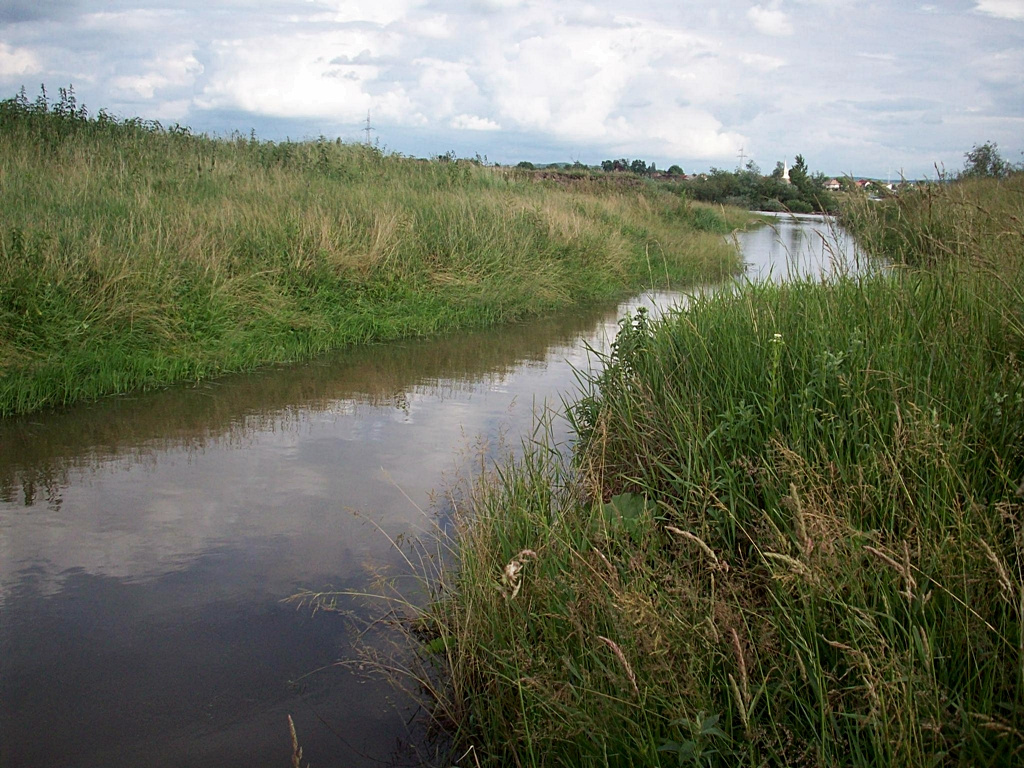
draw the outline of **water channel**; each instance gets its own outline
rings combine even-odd
[[[592,365],[590,349],[606,349],[623,314],[643,305],[657,311],[685,300],[679,292],[648,293],[617,306],[589,309],[508,328],[444,339],[348,350],[316,361],[19,419],[0,421],[0,766],[82,768],[122,766],[284,766],[292,755],[286,715],[292,714],[308,761],[321,766],[408,765],[412,705],[389,686],[335,661],[355,658],[355,622],[335,614],[298,609],[281,601],[301,589],[363,589],[381,570],[402,571],[401,557],[387,539],[429,531],[432,493],[503,436],[514,445],[532,426],[535,410],[575,390],[575,371]],[[776,225],[737,235],[752,280],[782,279],[793,270],[817,274],[854,255],[844,234],[817,218],[778,218]]]

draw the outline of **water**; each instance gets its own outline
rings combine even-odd
[[[747,263],[746,278],[755,281],[767,280],[779,282],[795,277],[816,277],[865,271],[869,265],[848,233],[833,219],[812,215],[790,214],[761,214],[772,218],[772,223],[768,226],[742,233],[737,238]]]
[[[429,531],[432,493],[505,438],[512,445],[532,426],[535,410],[575,389],[575,371],[592,365],[590,349],[606,349],[623,314],[643,305],[656,312],[681,300],[679,293],[652,293],[625,303],[484,333],[348,351],[305,364],[0,423],[0,765],[89,768],[93,766],[287,766],[292,752],[286,716],[292,714],[307,760],[325,767],[413,763],[408,724],[416,714],[407,698],[357,668],[361,602],[342,604],[353,616],[297,609],[281,601],[302,589],[364,589],[381,571],[402,572],[400,557],[388,539]],[[780,279],[786,259],[813,271],[821,268],[822,220],[780,220],[777,227],[739,235],[752,279]]]

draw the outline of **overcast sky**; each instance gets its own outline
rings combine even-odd
[[[642,158],[663,168],[676,162],[688,171],[737,167],[741,150],[767,171],[802,152],[812,170],[870,176],[934,176],[934,164],[956,171],[972,145],[995,140],[1006,160],[1024,161],[1024,0],[760,0],[658,0],[614,1],[449,0],[0,0],[0,97],[8,98],[24,85],[32,98],[43,82],[52,93],[70,83],[91,112],[103,107],[122,117],[139,116],[218,135],[254,130],[261,139],[332,137],[361,141],[368,111],[375,141],[388,150],[421,157],[453,151],[504,163]]]

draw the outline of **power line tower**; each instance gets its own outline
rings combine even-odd
[[[366,135],[365,143],[368,147],[371,143],[370,136],[371,131],[375,130],[371,125],[370,116],[370,112],[368,109],[365,125],[364,131]]]
[[[744,161],[749,156],[745,154],[744,147],[741,146],[738,156],[740,163],[741,170],[745,165]]]

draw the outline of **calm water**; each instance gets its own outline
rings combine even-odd
[[[574,389],[574,370],[591,365],[589,348],[606,349],[622,315],[642,304],[655,309],[679,302],[680,294],[656,292],[620,305],[457,338],[353,350],[305,364],[0,423],[0,767],[89,768],[93,766],[280,766],[289,764],[291,750],[286,715],[293,715],[307,761],[323,767],[414,763],[407,724],[416,713],[391,687],[336,661],[353,661],[361,605],[345,605],[353,617],[297,609],[281,601],[302,588],[361,589],[383,570],[402,571],[399,556],[386,539],[429,529],[432,493],[482,450],[493,450],[503,433],[512,444],[530,429],[536,409]],[[780,219],[777,226],[739,235],[752,279],[781,279],[788,264],[817,273],[830,253],[848,247],[817,220]]]

